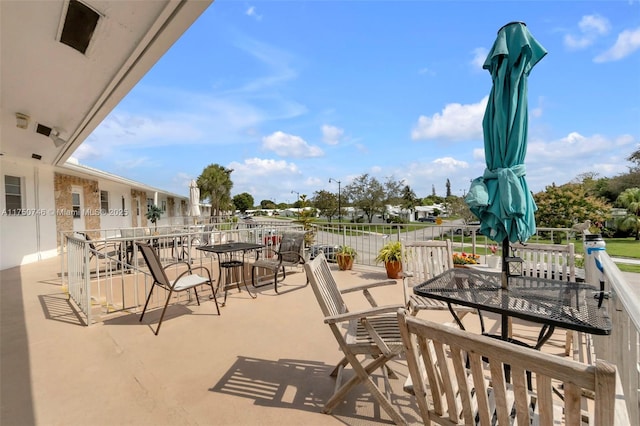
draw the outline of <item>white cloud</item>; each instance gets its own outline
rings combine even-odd
[[[609,21],[605,18],[598,15],[585,15],[581,20],[579,24],[580,30],[584,33],[593,33],[601,35],[606,34],[609,30],[610,26]]]
[[[540,96],[538,99],[537,105],[533,108],[529,110],[529,113],[531,117],[538,118],[542,116],[543,114],[543,109],[544,97]]]
[[[472,53],[473,53],[473,60],[472,58],[471,64],[473,65],[474,69],[482,70],[485,61],[489,52],[488,49],[481,47],[477,48],[475,48]]]
[[[262,19],[262,15],[257,14],[257,13],[254,6],[250,6],[246,11],[245,13],[246,15],[254,18],[259,21]]]
[[[489,96],[485,96],[479,103],[463,105],[458,103],[454,103],[446,105],[441,113],[435,113],[432,117],[420,116],[416,125],[412,131],[411,136],[413,140],[434,139],[442,139],[455,141],[477,139],[482,137],[482,120]]]
[[[295,188],[301,178],[302,174],[297,165],[284,160],[264,159],[255,157],[246,159],[242,162],[234,161],[228,164],[228,168],[233,169],[232,178],[234,185],[232,192],[235,194],[246,192],[254,195],[256,204],[265,199],[271,199],[272,201],[281,202],[290,198],[290,192],[291,188]],[[290,203],[294,200],[288,200]]]
[[[529,140],[525,163],[527,167],[527,178],[529,185],[537,191],[544,189],[544,186],[551,184],[551,177],[559,185],[570,181],[581,173],[596,171],[605,177],[627,172],[629,163],[625,160],[639,141],[631,135],[625,134],[613,138],[598,134],[585,136],[577,132],[571,132],[566,136],[553,141]],[[593,161],[597,159],[597,164]]]
[[[625,58],[640,48],[640,27],[633,30],[626,30],[619,34],[615,43],[611,48],[594,58],[594,62],[598,63],[616,61]]]
[[[325,154],[323,152],[319,147],[310,145],[303,139],[301,137],[284,133],[285,132],[277,131],[270,135],[263,137],[263,148],[274,152],[283,157],[319,157]]]
[[[237,162],[231,162],[228,166],[228,168],[233,169],[233,176],[235,181],[236,174],[246,176],[250,178],[257,176],[272,176],[284,173],[285,174],[299,174],[300,172],[297,166],[284,160],[262,159],[254,157],[254,158],[245,159],[243,163]]]
[[[566,47],[577,50],[579,49],[583,49],[593,44],[598,37],[607,34],[610,28],[610,24],[607,18],[597,15],[584,15],[578,24],[580,35],[566,34],[564,38],[564,43]]]
[[[457,160],[452,157],[444,157],[433,160],[433,164],[444,170],[453,170],[451,171],[457,170],[461,168],[468,168],[469,164],[465,161]]]
[[[328,125],[323,125],[322,127],[323,141],[330,145],[335,145],[339,143],[344,133],[344,130],[334,126]]]

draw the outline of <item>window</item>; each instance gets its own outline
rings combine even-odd
[[[164,212],[168,211],[167,210],[167,204],[166,200],[162,200],[161,203],[161,210]]]
[[[154,205],[153,200],[154,202],[153,198],[147,198],[147,211],[149,211],[151,207],[152,206]]]
[[[100,192],[101,214],[105,214],[109,211],[108,192],[109,191],[100,191]]]
[[[121,198],[121,211],[123,216],[126,216],[125,198],[123,195]]]
[[[24,207],[23,204],[24,198],[22,192],[22,182],[20,177],[5,175],[5,204],[6,214],[11,215],[21,215]]]
[[[80,217],[80,211],[81,207],[80,202],[80,195],[81,194],[73,192],[75,193],[72,193],[72,214],[74,218],[75,219],[81,218]]]

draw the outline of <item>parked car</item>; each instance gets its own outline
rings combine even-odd
[[[422,217],[418,218],[419,223],[420,222],[424,222],[435,223],[436,221],[436,217],[434,216],[425,216],[427,217]]]
[[[451,228],[450,231],[451,232],[457,235],[471,236],[471,232],[472,231],[467,228]]]
[[[337,262],[336,258],[336,254],[339,249],[339,245],[313,245],[310,249],[310,260],[313,260],[320,252],[324,252],[324,254],[328,262],[336,263]]]

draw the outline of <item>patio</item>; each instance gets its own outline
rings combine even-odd
[[[320,310],[301,269],[290,274],[280,287],[280,295],[275,294],[271,286],[258,289],[258,299],[251,299],[245,291],[230,290],[227,305],[218,317],[213,303],[205,301],[200,305],[179,303],[170,306],[160,334],[156,337],[149,325],[157,325],[159,310],[149,311],[142,323],[138,322],[139,313],[121,313],[89,327],[60,288],[60,260],[54,258],[25,266],[1,271],[0,302],[2,339],[1,360],[2,424],[54,424],[77,425],[148,424],[178,425],[183,424],[310,424],[391,424],[390,420],[361,386],[329,416],[321,413],[325,400],[333,393],[334,379],[328,375],[341,355],[328,327],[322,323]],[[394,364],[400,376],[399,380],[392,380],[394,403],[409,422],[419,422],[415,403],[402,389],[407,370],[402,360]],[[353,271],[334,271],[341,287],[386,279],[384,269],[357,265]],[[398,285],[374,290],[378,301],[389,304],[402,303],[402,288],[399,280]],[[564,333],[557,331],[545,347],[546,351],[563,354]],[[368,306],[360,294],[349,294],[344,297],[352,309]],[[515,324],[516,335],[535,338],[535,329]],[[448,312],[428,313],[430,320],[451,322]],[[464,322],[474,322],[474,315]]]

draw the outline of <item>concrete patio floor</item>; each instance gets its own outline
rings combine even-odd
[[[276,295],[271,285],[258,289],[258,299],[251,299],[246,291],[231,290],[219,317],[211,301],[171,304],[158,337],[153,334],[160,310],[148,312],[141,324],[138,313],[124,314],[87,327],[60,287],[60,259],[50,259],[33,264],[0,271],[0,372],[0,425],[243,425],[361,425],[390,424],[391,420],[361,385],[330,415],[322,414],[322,407],[333,392],[334,379],[328,375],[342,356],[330,331],[322,321],[322,315],[302,269],[289,274]],[[409,422],[420,423],[413,397],[401,391],[407,372],[402,359],[392,364],[401,377],[391,381],[394,389],[393,402]],[[356,266],[353,271],[334,271],[340,287],[387,279],[383,268],[365,268]],[[372,290],[379,304],[401,304],[403,297],[401,280],[396,285]],[[544,350],[561,354],[565,334],[557,331]],[[361,294],[349,294],[344,297],[351,310],[369,306]],[[428,312],[429,319],[444,322],[452,321],[448,312]],[[516,324],[514,333],[534,337],[537,330]]]

